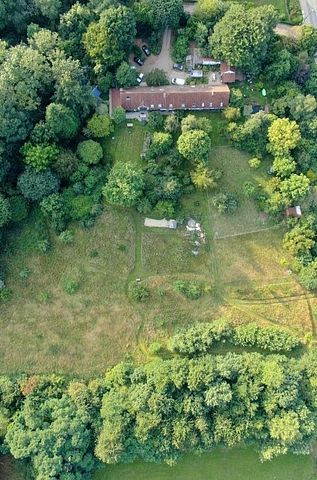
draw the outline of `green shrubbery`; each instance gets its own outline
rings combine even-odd
[[[301,345],[301,340],[282,328],[273,326],[265,327],[261,327],[253,323],[239,326],[234,326],[224,318],[211,323],[203,324],[204,323],[197,324],[190,328],[179,333],[173,337],[169,345],[172,351],[184,354],[189,354],[206,353],[216,342],[228,342],[234,345],[246,347],[255,347],[272,352],[277,351],[290,351]]]
[[[200,298],[202,296],[203,292],[203,287],[201,283],[200,282],[192,281],[186,281],[178,280],[173,283],[173,287],[175,291],[180,293],[182,294],[187,298],[191,300],[196,300]]]
[[[128,298],[133,301],[139,302],[143,302],[146,301],[150,294],[150,292],[146,285],[137,280],[129,283],[128,290]]]

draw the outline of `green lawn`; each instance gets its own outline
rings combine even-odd
[[[142,152],[146,130],[146,126],[138,121],[134,120],[129,123],[133,123],[133,127],[128,129],[125,123],[123,126],[117,127],[112,137],[107,138],[104,142],[105,151],[109,154],[114,163],[117,162],[126,162],[128,161],[137,163],[141,162],[140,154]]]
[[[301,456],[289,455],[283,456],[270,462],[261,463],[258,458],[257,454],[251,449],[237,449],[230,450],[222,448],[218,448],[211,453],[205,454],[200,456],[188,455],[174,467],[170,467],[166,465],[149,464],[144,462],[136,462],[128,465],[124,464],[113,466],[108,466],[97,472],[94,476],[93,480],[206,480],[313,480],[314,476],[314,467],[312,457],[308,456]]]
[[[253,199],[248,199],[244,193],[244,186],[246,182],[250,182],[256,188],[263,184],[266,176],[265,169],[265,165],[258,169],[253,169],[249,166],[248,161],[251,156],[227,146],[225,147],[216,147],[211,150],[209,163],[211,168],[219,169],[223,174],[216,191],[209,193],[209,205],[213,223],[215,238],[250,232],[272,226],[272,222],[260,215]],[[239,206],[233,215],[223,214],[219,214],[212,205],[211,199],[213,195],[219,192],[225,192],[233,194],[239,200]]]

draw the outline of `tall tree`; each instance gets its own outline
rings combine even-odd
[[[216,25],[213,33],[210,38],[210,48],[213,56],[225,61],[231,65],[240,68],[244,71],[252,73],[258,73],[265,58],[267,53],[269,44],[273,34],[273,28],[276,24],[277,20],[276,11],[272,5],[256,8],[246,9],[245,6],[238,4],[233,4],[223,17]]]
[[[124,6],[109,7],[100,17],[99,21],[90,24],[84,36],[84,44],[87,52],[95,63],[98,69],[111,67],[120,64],[126,57],[130,51],[136,34],[135,21],[133,13],[130,9]]]

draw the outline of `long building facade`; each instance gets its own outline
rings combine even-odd
[[[174,86],[154,87],[142,86],[127,88],[111,89],[109,97],[110,101],[110,113],[115,108],[121,106],[127,111],[156,111],[191,110],[219,110],[227,107],[229,103],[230,91],[229,87],[224,84],[215,86],[210,85],[182,86]]]

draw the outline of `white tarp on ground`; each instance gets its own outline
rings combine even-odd
[[[175,220],[166,220],[165,218],[161,220],[158,220],[149,218],[145,218],[144,222],[144,226],[150,227],[167,228],[176,228],[177,225]]]

